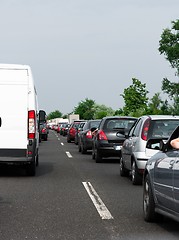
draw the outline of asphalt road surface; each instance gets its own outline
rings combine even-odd
[[[147,223],[143,220],[142,209],[142,186],[133,186],[131,182],[130,178],[122,178],[119,174],[119,164],[117,159],[107,159],[102,163],[97,164],[92,158],[90,152],[86,154],[82,154],[78,152],[78,147],[73,143],[67,143],[66,138],[50,130],[48,141],[43,141],[40,143],[39,164],[36,177],[27,177],[24,170],[20,168],[8,167],[0,167],[0,240],[49,240],[53,239],[68,240],[129,240],[133,239],[138,240],[179,240],[179,223],[166,218],[157,223]]]

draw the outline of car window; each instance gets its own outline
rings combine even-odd
[[[139,135],[140,129],[142,125],[142,119],[139,119],[133,129],[133,131],[130,131],[129,135],[130,133],[130,136],[133,136],[138,137]]]
[[[169,137],[174,130],[179,124],[179,120],[155,120],[155,121],[153,120],[151,125],[150,136],[153,137]]]
[[[119,119],[120,118],[116,119],[110,119],[106,120],[105,124],[104,125],[104,129],[114,130],[117,129],[130,129],[133,124],[134,124],[135,120],[129,119],[121,119],[123,118]]]
[[[90,122],[90,129],[93,128],[98,128],[100,121],[94,121]]]

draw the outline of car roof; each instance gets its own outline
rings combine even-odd
[[[152,120],[157,120],[164,119],[168,120],[166,119],[179,119],[179,116],[177,115],[145,115],[140,117],[144,118],[148,118],[148,117]]]
[[[138,119],[137,117],[125,116],[105,116],[107,117],[103,117],[103,119],[114,119],[118,118],[125,119],[135,119],[133,120]]]

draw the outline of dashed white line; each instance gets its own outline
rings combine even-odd
[[[61,142],[62,147],[63,145],[65,144]]]
[[[67,156],[70,158],[72,158],[72,154],[71,156],[70,152],[66,152]]]
[[[96,208],[98,212],[102,219],[113,219],[113,217],[103,202],[100,198],[97,193],[93,187],[90,182],[82,182],[87,192]]]

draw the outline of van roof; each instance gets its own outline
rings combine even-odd
[[[0,65],[0,69],[15,69],[19,70],[20,69],[28,69],[29,71],[30,67],[29,65],[15,64],[7,64],[1,63]]]

